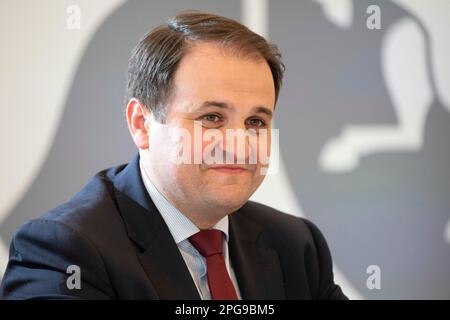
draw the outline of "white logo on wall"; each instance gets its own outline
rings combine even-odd
[[[394,151],[417,151],[422,150],[426,117],[433,100],[433,94],[439,95],[442,101],[447,102],[446,107],[450,107],[448,95],[441,91],[434,93],[430,81],[438,82],[438,87],[445,88],[445,83],[439,84],[439,78],[429,80],[424,34],[415,21],[410,18],[405,18],[391,26],[383,42],[381,63],[384,79],[398,118],[398,124],[392,125],[350,125],[343,128],[340,135],[332,138],[324,144],[319,156],[318,163],[322,171],[329,173],[342,173],[356,170],[362,157],[372,154]],[[349,1],[339,2],[339,6],[335,1],[320,0],[327,18],[341,26],[351,26],[352,14],[343,14],[343,10],[351,11],[352,7]],[[381,8],[376,5],[369,5],[366,11],[369,15],[366,21],[367,28],[371,30],[381,30]],[[444,241],[450,244],[450,219],[445,229],[443,236]],[[437,38],[437,34],[444,31],[436,29],[432,30]],[[443,65],[444,61],[437,60],[437,65]]]

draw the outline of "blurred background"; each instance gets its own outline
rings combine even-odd
[[[349,0],[246,0],[236,1],[166,0],[162,1],[86,0],[0,0],[0,210],[0,279],[6,266],[10,239],[21,224],[68,199],[101,169],[130,161],[136,151],[126,127],[123,102],[127,61],[131,50],[141,36],[182,9],[205,10],[237,19],[278,45],[282,52],[287,69],[275,117],[275,127],[279,129],[280,166],[277,174],[268,176],[252,199],[272,206],[287,213],[308,218],[320,228],[328,241],[333,257],[336,280],[351,299],[450,299],[450,60],[450,1],[442,0],[353,1]]]

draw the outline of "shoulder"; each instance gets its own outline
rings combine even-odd
[[[286,241],[292,240],[299,241],[324,241],[322,234],[316,225],[308,219],[292,215],[253,201],[249,201],[239,210],[239,214],[249,223],[259,225],[262,230]]]
[[[100,172],[96,175],[74,196],[70,200],[51,209],[37,218],[27,221],[18,229],[13,237],[11,244],[12,248],[20,252],[27,252],[31,243],[38,245],[45,243],[52,246],[70,249],[82,242],[88,246],[92,246],[100,233],[98,231],[101,226],[111,225],[110,224],[115,212],[113,189],[110,180],[106,177],[109,169]]]
[[[66,202],[48,211],[39,217],[25,222],[16,232],[11,241],[11,250],[26,254],[42,253],[46,252],[46,248],[55,252],[59,252],[62,257],[64,252],[78,253],[82,259],[82,252],[96,254],[109,243],[116,243],[126,237],[126,231],[115,203],[114,189],[111,180],[108,176],[110,169],[99,172],[74,196]],[[40,259],[36,255],[33,259]],[[37,250],[38,246],[42,250]]]
[[[312,222],[307,219],[290,215],[265,205],[258,203],[249,201],[246,205],[239,210],[238,216],[235,217],[234,222],[239,225],[238,232],[251,234],[253,239],[259,244],[273,248],[282,256],[289,260],[298,259],[306,259],[315,263],[328,266],[331,266],[331,254],[326,240],[319,228]]]
[[[105,250],[112,241],[113,248],[120,240],[120,233],[125,234],[118,212],[114,205],[114,197],[111,182],[107,175],[107,171],[103,171],[98,174],[70,200],[49,211],[38,218],[28,221],[19,228],[11,240],[9,261],[0,290],[0,297],[11,299],[34,298],[49,298],[94,297],[102,299],[114,296],[114,292],[111,286],[106,269],[104,258]],[[68,266],[82,266],[83,274],[83,290],[69,291],[65,285]],[[35,266],[30,270],[29,265]]]
[[[48,211],[36,219],[27,222],[24,226],[35,225],[44,225],[70,229],[74,232],[81,233],[88,235],[97,235],[99,227],[109,225],[115,221],[119,222],[120,218],[115,201],[115,192],[113,184],[112,176],[119,167],[106,169],[98,173],[79,191],[69,200]]]
[[[309,285],[311,296],[317,299],[346,299],[339,286],[334,283],[332,268],[332,257],[327,243],[322,233],[314,223],[302,217],[296,217],[267,206],[250,201],[239,210],[234,220],[239,225],[238,232],[252,234],[257,244],[276,250],[282,266],[284,276],[293,284],[304,285],[305,281]],[[297,292],[295,288],[292,292]]]

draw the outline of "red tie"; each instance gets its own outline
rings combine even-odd
[[[218,230],[202,230],[189,238],[192,244],[200,253],[200,254],[206,258],[207,268],[207,275],[208,283],[211,294],[212,300],[237,300],[238,298],[234,287],[227,271],[224,259],[222,244],[222,232]]]

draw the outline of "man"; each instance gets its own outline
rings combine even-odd
[[[290,216],[248,200],[263,181],[266,164],[262,160],[264,152],[252,157],[260,146],[266,144],[269,153],[271,120],[281,85],[284,68],[277,48],[235,21],[220,16],[198,12],[185,12],[176,16],[144,37],[135,48],[129,61],[126,115],[129,131],[140,152],[130,163],[100,172],[71,200],[21,227],[12,240],[9,261],[0,291],[1,297],[11,299],[33,298],[144,299],[340,299],[347,298],[333,280],[331,257],[325,240],[318,229],[307,220]],[[243,152],[231,142],[244,133]],[[221,155],[233,161],[216,161]],[[181,133],[184,143],[175,138]],[[180,153],[186,156],[183,161],[179,161]],[[237,134],[230,138],[229,131]]]

